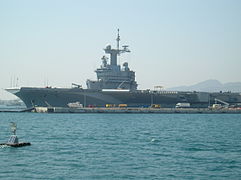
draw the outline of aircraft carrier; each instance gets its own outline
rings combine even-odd
[[[28,108],[35,107],[68,107],[72,104],[78,104],[84,107],[106,107],[107,104],[111,106],[123,104],[129,107],[149,107],[155,104],[159,105],[161,107],[165,107],[170,108],[175,107],[177,103],[189,103],[192,108],[205,108],[213,104],[217,100],[230,105],[235,105],[241,103],[241,93],[221,92],[214,93],[204,92],[199,92],[165,91],[161,89],[155,90],[137,90],[138,85],[135,79],[135,72],[130,69],[127,62],[124,62],[122,66],[117,63],[118,57],[123,53],[131,53],[127,45],[120,47],[120,40],[119,29],[116,41],[117,41],[117,47],[113,48],[108,44],[104,49],[105,53],[110,55],[110,58],[104,56],[101,58],[102,62],[101,66],[95,71],[97,75],[97,80],[86,80],[87,89],[83,89],[81,85],[71,84],[75,87],[69,88],[61,88],[45,87],[41,88],[33,87],[16,87],[8,88],[5,90],[20,98]]]

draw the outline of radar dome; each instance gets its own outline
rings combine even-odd
[[[109,44],[107,44],[106,47],[106,49],[111,49],[111,45]]]

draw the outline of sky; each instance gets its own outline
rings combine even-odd
[[[54,87],[71,87],[71,83],[76,83],[85,86],[86,79],[96,80],[95,69],[101,65],[101,58],[104,54],[103,48],[108,44],[116,46],[117,29],[120,28],[121,45],[128,45],[132,53],[122,55],[119,59],[119,63],[128,62],[130,68],[136,72],[136,78],[139,89],[152,89],[158,85],[168,88],[183,85],[191,85],[209,79],[216,79],[223,83],[241,81],[241,0],[123,0],[119,1],[107,0],[28,0],[0,0],[0,99],[13,99],[14,97],[2,89],[15,85],[43,87],[47,85]]]

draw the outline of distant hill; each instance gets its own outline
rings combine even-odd
[[[223,84],[217,80],[208,80],[201,82],[194,85],[188,86],[181,86],[177,87],[169,88],[166,90],[179,91],[195,91],[212,92],[217,92],[221,91],[226,92],[226,91],[237,92],[241,92],[241,82],[235,82],[225,83]]]

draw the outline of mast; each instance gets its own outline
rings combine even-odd
[[[119,52],[119,43],[120,39],[119,30],[118,28],[118,33],[116,41],[117,41],[117,49]]]
[[[105,49],[104,48],[105,52],[105,53],[110,54],[110,64],[112,67],[113,68],[117,68],[117,55],[120,55],[121,53],[130,52],[130,50],[129,50],[127,45],[123,46],[123,49],[120,49],[119,45],[120,46],[119,42],[120,44],[120,39],[119,30],[118,28],[117,40],[116,38],[117,44],[117,49],[112,49],[111,45],[107,45]]]

